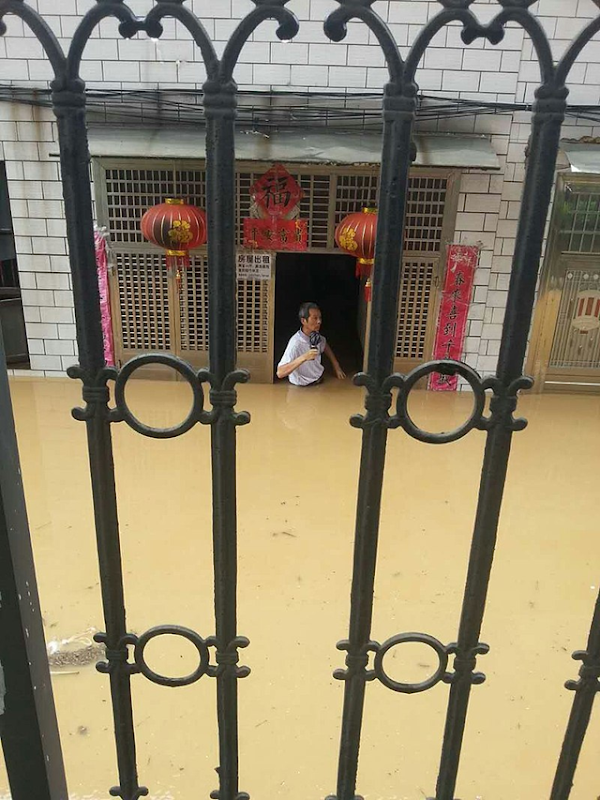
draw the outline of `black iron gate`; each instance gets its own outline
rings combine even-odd
[[[279,21],[278,37],[292,39],[299,27],[285,0],[253,0],[256,7],[239,23],[220,60],[200,20],[179,0],[158,0],[145,18],[136,17],[121,0],[99,0],[83,17],[66,55],[42,16],[21,0],[0,0],[0,17],[12,13],[21,18],[42,43],[55,74],[52,98],[57,120],[81,366],[68,372],[82,381],[85,407],[73,412],[87,429],[106,632],[97,637],[106,647],[106,661],[97,666],[110,677],[120,783],[109,792],[125,800],[136,800],[149,792],[138,781],[130,679],[138,672],[155,683],[173,687],[192,683],[205,676],[216,679],[220,758],[219,787],[211,796],[220,800],[241,800],[248,796],[238,788],[238,680],[250,672],[239,664],[239,650],[249,645],[236,626],[236,427],[250,422],[248,413],[236,413],[236,383],[248,380],[247,372],[236,370],[235,309],[234,131],[236,115],[236,86],[232,76],[240,51],[254,30],[267,18]],[[420,693],[441,682],[449,684],[449,701],[435,799],[453,800],[471,688],[486,679],[477,669],[477,657],[488,652],[480,637],[512,436],[527,424],[514,416],[519,391],[532,385],[522,374],[542,245],[568,91],[565,85],[579,52],[600,29],[600,16],[590,23],[555,66],[545,31],[528,9],[535,0],[499,0],[499,13],[489,24],[481,24],[471,10],[472,0],[440,0],[440,11],[419,33],[405,61],[373,0],[338,0],[339,6],[325,22],[325,32],[333,41],[343,40],[349,20],[360,19],[370,28],[385,54],[389,75],[383,97],[384,132],[368,370],[355,381],[366,388],[365,414],[352,417],[351,424],[363,430],[349,634],[337,647],[346,653],[346,667],[335,674],[346,683],[336,800],[354,800],[366,684],[376,679],[395,692]],[[85,114],[85,86],[78,73],[86,42],[102,19],[117,17],[124,38],[143,32],[159,39],[165,16],[179,20],[200,48],[208,76],[204,85],[208,224],[210,369],[197,371],[177,358],[162,354],[138,356],[118,370],[105,368],[95,262]],[[464,363],[444,360],[422,365],[406,376],[392,375],[403,231],[396,221],[404,219],[413,127],[417,102],[416,70],[433,36],[452,21],[461,23],[464,43],[483,38],[499,44],[509,22],[519,25],[531,36],[541,70],[541,84],[536,93],[522,206],[496,378],[484,380]],[[380,508],[388,431],[397,427],[420,441],[437,444],[455,441],[475,429],[485,431],[487,440],[465,592],[456,643],[446,644],[426,633],[399,633],[380,644],[370,638]],[[111,433],[111,424],[122,421],[146,437],[177,437],[199,423],[211,426],[216,634],[207,637],[177,625],[159,625],[138,636],[127,632]],[[125,384],[138,367],[149,364],[169,365],[191,385],[195,401],[187,419],[175,428],[153,429],[139,422],[125,403]],[[567,799],[600,678],[600,598],[595,608],[587,649],[573,655],[582,662],[579,680],[566,683],[575,696],[550,800]],[[462,376],[473,389],[474,407],[470,419],[451,433],[433,434],[419,428],[408,415],[408,394],[420,379],[433,372]],[[154,673],[143,658],[150,640],[166,633],[185,637],[197,647],[200,664],[193,674],[176,679]],[[384,657],[390,648],[403,642],[420,642],[433,648],[440,663],[433,676],[420,684],[398,683],[385,672]],[[30,771],[45,770],[43,760],[31,759]],[[114,405],[110,407],[110,381],[114,381]],[[487,392],[491,397],[488,414],[485,409]]]

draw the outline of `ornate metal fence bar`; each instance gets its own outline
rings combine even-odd
[[[0,332],[0,732],[12,799],[17,800],[63,800],[67,794],[58,727],[55,712],[28,523],[23,490],[2,337]]]
[[[595,607],[586,650],[574,652],[573,658],[582,662],[577,681],[571,680],[566,682],[565,687],[576,692],[561,752],[553,785],[550,800],[567,800],[570,795],[577,764],[590,719],[595,698],[600,688],[599,680],[600,676],[600,594]]]
[[[53,106],[57,117],[80,362],[69,374],[82,380],[84,407],[73,412],[87,427],[103,603],[106,631],[97,638],[106,645],[106,661],[97,668],[110,676],[119,781],[110,793],[125,800],[136,800],[149,792],[138,782],[131,688],[131,676],[140,673],[152,682],[172,687],[192,684],[205,675],[216,679],[220,758],[218,800],[241,800],[247,797],[238,787],[238,714],[237,681],[250,671],[238,665],[240,651],[249,641],[238,635],[236,617],[236,427],[250,421],[247,413],[236,413],[236,383],[248,380],[247,372],[236,370],[235,241],[235,152],[236,86],[232,75],[243,45],[264,20],[277,19],[280,39],[291,39],[299,27],[285,0],[253,0],[255,7],[239,24],[219,59],[201,21],[179,0],[158,0],[144,19],[136,16],[121,0],[99,0],[83,17],[66,54],[42,17],[22,0],[0,0],[0,19],[9,12],[21,18],[41,42],[54,69]],[[489,651],[480,639],[513,432],[524,429],[526,421],[515,418],[518,392],[532,385],[522,373],[562,122],[565,114],[569,72],[582,48],[600,29],[600,17],[586,27],[556,66],[543,28],[528,9],[534,0],[499,0],[500,12],[491,22],[482,25],[470,8],[473,0],[440,0],[441,9],[420,32],[404,60],[389,28],[375,10],[375,0],[338,0],[339,6],[325,22],[325,33],[336,42],[344,38],[348,21],[358,19],[369,27],[384,52],[390,77],[383,94],[383,147],[368,368],[355,382],[366,388],[365,413],[350,420],[362,433],[349,634],[337,647],[346,653],[346,668],[335,673],[345,684],[336,800],[355,800],[366,683],[377,679],[396,693],[424,692],[441,682],[451,685],[435,799],[454,800],[471,687],[486,679],[477,669],[477,657]],[[138,356],[118,370],[105,368],[94,251],[92,210],[85,114],[85,86],[78,74],[86,43],[100,22],[110,16],[118,18],[122,37],[142,32],[159,39],[164,17],[173,17],[187,29],[201,52],[207,75],[203,93],[207,132],[207,190],[209,289],[209,370],[196,370],[180,359],[164,354]],[[414,75],[432,38],[451,22],[460,22],[465,45],[481,38],[498,45],[508,23],[520,25],[532,39],[541,70],[541,84],[536,93],[528,162],[497,375],[485,380],[461,361],[441,360],[422,365],[405,376],[393,374],[403,229],[418,89]],[[382,643],[370,639],[381,501],[388,431],[397,427],[424,443],[442,444],[458,440],[474,429],[485,431],[487,439],[465,591],[456,643],[445,644],[428,633],[396,633]],[[216,633],[207,637],[177,625],[159,625],[138,636],[127,629],[110,424],[122,421],[146,437],[173,438],[200,424],[211,425],[213,523]],[[127,381],[138,368],[151,364],[168,365],[190,384],[194,399],[188,418],[170,429],[149,428],[135,417],[124,398]],[[408,413],[408,396],[417,383],[434,372],[464,378],[474,392],[473,414],[456,430],[436,435],[418,427]],[[567,799],[600,677],[600,612],[597,607],[579,681],[569,686],[577,692],[551,800]],[[192,674],[172,679],[152,671],[143,657],[148,642],[165,633],[185,637],[196,646],[200,663]],[[432,676],[421,683],[400,683],[386,673],[384,659],[390,649],[406,642],[420,642],[432,647],[440,663]],[[110,405],[109,381],[114,381],[114,406]],[[489,415],[485,411],[487,392],[491,394]],[[206,386],[211,409],[204,409]]]
[[[363,432],[349,638],[337,646],[347,652],[345,669],[335,674],[346,682],[339,765],[337,800],[354,800],[365,688],[366,682],[376,678],[395,691],[409,693],[427,690],[442,681],[451,685],[435,800],[453,800],[471,687],[484,681],[486,676],[476,671],[477,657],[490,649],[479,640],[484,614],[513,432],[524,429],[526,422],[513,416],[519,390],[530,388],[533,382],[522,374],[535,297],[540,258],[568,92],[565,85],[570,69],[581,49],[600,28],[600,20],[596,20],[583,31],[556,67],[542,27],[529,11],[530,0],[499,0],[503,10],[486,26],[469,10],[470,0],[440,0],[444,9],[423,28],[403,63],[392,35],[369,2],[347,1],[331,15],[325,29],[334,40],[345,36],[345,25],[351,18],[362,18],[377,37],[385,53],[391,79],[384,96],[385,121],[382,172],[381,212],[375,261],[371,341],[377,343],[370,354],[368,372],[356,381],[367,387],[366,415],[352,420]],[[483,380],[464,364],[447,360],[422,365],[407,376],[390,375],[394,355],[385,335],[385,321],[397,302],[397,254],[403,235],[395,220],[404,218],[403,189],[393,182],[406,180],[400,167],[409,161],[408,143],[414,118],[415,72],[433,35],[454,20],[463,24],[462,39],[467,44],[484,37],[493,45],[501,42],[508,22],[520,24],[533,40],[543,81],[535,95],[529,157],[496,378]],[[440,445],[458,439],[477,428],[488,432],[472,543],[457,642],[446,645],[425,633],[398,633],[382,644],[371,640],[370,633],[380,507],[387,428],[402,427],[411,437]],[[475,394],[474,410],[469,420],[452,433],[433,434],[416,427],[408,412],[408,394],[419,380],[433,372],[464,377]],[[440,665],[431,678],[419,684],[405,684],[392,680],[385,672],[382,659],[391,647],[412,640],[432,646]],[[594,692],[598,690],[598,657],[591,641],[583,662],[587,680],[582,679],[564,749],[571,753],[574,741],[582,742]],[[568,774],[567,760],[574,769],[577,758],[563,753],[558,774]],[[396,414],[390,418],[391,389],[398,389]],[[489,416],[483,415],[487,390],[492,392]],[[454,654],[454,672],[446,671],[449,656]],[[367,670],[370,652],[375,654],[373,669]],[[552,796],[567,798],[569,792]],[[595,663],[586,669],[586,660]]]

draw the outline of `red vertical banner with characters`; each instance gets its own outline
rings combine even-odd
[[[447,266],[437,329],[433,356],[435,360],[444,359],[461,360],[474,278],[480,250],[475,246],[457,245],[450,245],[448,249]],[[435,373],[430,376],[429,388],[434,391],[456,391],[458,384],[458,376],[451,376]]]
[[[94,233],[95,250],[98,280],[102,329],[103,337],[105,362],[107,366],[115,366],[115,359],[109,286],[109,270],[106,232],[96,229]]]

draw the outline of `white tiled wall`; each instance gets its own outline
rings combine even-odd
[[[74,320],[58,165],[55,126],[50,112],[23,105],[0,104],[0,139],[8,173],[32,370],[56,376],[76,360]],[[485,374],[495,370],[524,174],[524,153],[529,133],[529,114],[520,112],[514,114],[489,115],[421,124],[423,130],[487,134],[500,158],[501,174],[470,173],[463,176],[457,221],[457,241],[482,247],[466,343],[466,360]],[[288,4],[302,23],[294,42],[282,44],[275,38],[276,23],[264,22],[244,48],[235,75],[241,89],[378,91],[387,79],[382,53],[372,33],[361,22],[351,22],[345,42],[329,43],[323,32],[323,19],[340,5],[334,0],[291,0]],[[532,43],[519,27],[511,25],[499,46],[478,40],[467,48],[460,39],[460,25],[451,25],[435,36],[416,76],[425,94],[493,102],[529,102],[540,78]],[[120,40],[114,19],[102,21],[87,45],[82,73],[90,86],[107,88],[200,87],[205,76],[198,51],[184,27],[172,20],[166,20],[163,38],[152,42],[144,34],[129,41]],[[0,42],[0,82],[45,87],[52,74],[38,43],[18,19],[7,17],[8,33]],[[555,58],[559,58],[584,24],[599,13],[593,0],[541,0],[532,7],[550,39]],[[378,0],[373,6],[389,24],[404,56],[425,22],[442,9],[434,0]],[[186,3],[203,21],[220,54],[237,22],[255,6],[250,0],[190,0]],[[571,74],[571,101],[576,104],[600,103],[600,40],[587,46]],[[96,4],[96,0],[30,0],[44,15],[65,49],[83,13]],[[496,0],[479,0],[470,8],[486,23],[501,9]],[[569,122],[568,136],[597,135],[600,131]],[[152,5],[150,0],[129,0],[134,12],[143,16]]]

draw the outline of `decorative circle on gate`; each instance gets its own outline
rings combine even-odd
[[[383,643],[377,650],[374,661],[374,671],[378,679],[386,686],[395,691],[408,694],[423,692],[435,686],[444,676],[448,661],[448,655],[447,648],[435,637],[422,633],[411,632],[395,635]],[[427,645],[434,650],[439,660],[439,665],[436,671],[426,680],[418,683],[405,683],[394,680],[385,672],[383,661],[389,650],[396,646],[405,643],[418,643]]]
[[[208,375],[204,376],[202,369],[197,373],[188,363],[174,356],[165,354],[149,354],[131,358],[119,371],[115,384],[115,403],[116,407],[113,413],[113,419],[123,420],[135,431],[149,437],[163,439],[176,437],[189,431],[197,422],[201,421],[204,413],[204,395],[202,385],[204,381],[208,381]],[[146,425],[135,416],[127,404],[125,393],[127,383],[135,371],[147,365],[164,365],[174,370],[188,383],[192,391],[193,396],[191,408],[186,418],[176,426],[165,428],[158,428]]]
[[[397,412],[393,420],[395,427],[400,426],[412,437],[422,442],[434,444],[442,444],[456,441],[464,436],[481,423],[485,406],[485,390],[482,380],[476,371],[466,364],[456,361],[443,359],[429,362],[418,367],[406,375],[399,389],[397,400]],[[426,431],[419,427],[410,416],[408,409],[408,399],[411,391],[419,381],[435,372],[450,376],[458,375],[464,378],[469,384],[473,391],[473,408],[470,416],[463,424],[451,431],[437,433]]]
[[[195,682],[208,672],[209,664],[209,653],[206,641],[193,630],[178,625],[162,625],[150,629],[140,636],[134,647],[134,660],[141,673],[150,681],[157,684],[170,687],[177,687],[189,685]],[[199,656],[199,665],[195,671],[186,676],[180,677],[170,677],[161,675],[150,668],[144,658],[144,651],[150,641],[162,635],[171,635],[183,637],[192,643],[197,649]]]

